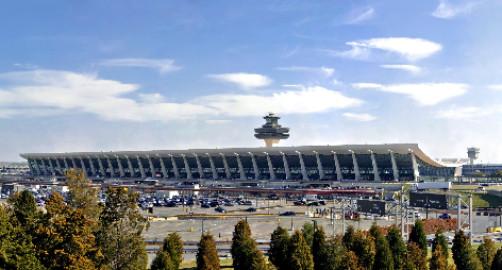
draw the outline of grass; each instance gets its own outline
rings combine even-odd
[[[473,207],[502,207],[502,197],[497,196],[489,194],[477,193],[472,193],[473,201]],[[465,201],[467,201],[469,192],[458,192],[463,195],[462,196]]]
[[[191,260],[189,261],[183,261],[183,262],[180,267],[181,270],[195,270],[196,268],[196,262],[195,260]],[[227,258],[221,259],[220,257],[220,265],[222,269],[233,269],[232,264],[232,260],[231,258]]]

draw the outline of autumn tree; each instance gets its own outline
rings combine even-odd
[[[312,247],[313,240],[315,229],[313,224],[309,222],[307,222],[303,224],[301,231],[305,240],[309,246],[310,247]]]
[[[394,265],[392,253],[386,238],[379,232],[374,232],[375,242],[375,250],[376,248],[375,258],[373,266],[373,270],[394,270]]]
[[[290,270],[314,270],[314,263],[313,258],[311,253],[311,249],[307,242],[304,238],[303,233],[297,230],[292,236],[290,241],[289,254]]]
[[[357,256],[353,251],[347,250],[344,254],[343,256],[344,258],[341,263],[339,267],[335,270],[363,270],[364,268],[360,266],[359,260]]]
[[[447,256],[446,258],[444,252],[444,251],[440,245],[436,245],[433,249],[432,251],[432,255],[429,261],[429,270],[448,270]]]
[[[477,251],[477,255],[482,265],[483,269],[484,270],[490,270],[491,268],[492,262],[494,258],[497,251],[495,244],[490,238],[486,237],[483,239],[483,243],[478,246]]]
[[[98,188],[93,186],[91,181],[85,177],[85,175],[82,170],[71,169],[66,172],[66,179],[69,191],[67,197],[67,201],[70,206],[76,209],[81,209],[84,215],[90,218],[97,220],[100,214],[100,210],[98,204]]]
[[[279,226],[272,232],[271,236],[270,247],[268,253],[269,259],[272,264],[279,270],[288,270],[289,268],[288,254],[289,244],[290,238],[287,230]]]
[[[326,265],[325,259],[326,260],[327,259],[326,254],[326,236],[323,227],[317,227],[313,235],[313,239],[312,244],[311,253],[313,257],[314,265],[314,269],[317,270],[321,270],[323,269],[322,265]]]
[[[148,223],[139,211],[137,206],[138,194],[130,191],[126,188],[110,187],[106,193],[106,199],[104,207],[99,217],[100,225],[96,235],[98,246],[103,255],[99,263],[100,268],[115,270],[137,270],[146,269],[147,265],[147,256],[145,248],[145,244],[142,237],[142,232],[147,229]]]
[[[219,258],[217,253],[216,244],[214,239],[212,235],[208,233],[209,234],[203,234],[198,245],[198,250],[196,256],[197,270],[220,270],[220,263]]]
[[[407,259],[405,269],[408,270],[422,270],[427,269],[427,259],[423,252],[423,250],[414,242],[409,242],[407,246]]]
[[[422,251],[424,256],[428,255],[427,254],[427,241],[423,223],[419,218],[415,223],[410,233],[409,240],[410,244],[412,242],[416,244]]]
[[[351,250],[356,254],[359,259],[360,265],[367,269],[372,269],[375,257],[375,243],[372,237],[364,232],[360,231],[356,231],[354,235],[352,246]]]
[[[346,231],[343,236],[343,243],[347,249],[351,250],[353,245],[354,240],[355,230],[353,226],[351,225],[349,225],[346,230]]]

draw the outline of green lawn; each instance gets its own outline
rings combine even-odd
[[[196,261],[194,260],[190,260],[192,261],[184,261],[181,265],[180,269],[185,270],[195,270],[196,268]],[[222,269],[233,269],[232,266],[232,260],[231,258],[228,258],[224,259],[220,259],[220,264]]]

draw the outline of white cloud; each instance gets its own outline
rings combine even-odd
[[[462,3],[457,5],[453,5],[447,0],[439,0],[439,3],[437,7],[432,13],[431,15],[437,18],[444,19],[450,19],[462,14],[466,14],[471,12],[479,3],[479,1],[465,1]]]
[[[400,94],[405,95],[414,100],[419,104],[423,106],[430,106],[435,105],[449,99],[465,94],[468,90],[469,86],[465,84],[457,83],[427,83],[405,84],[392,84],[386,85],[371,83],[358,83],[351,85],[357,89],[373,89],[385,92]]]
[[[334,74],[335,70],[334,68],[324,67],[325,66],[317,67],[296,66],[291,66],[289,67],[279,67],[276,69],[280,70],[285,71],[302,72],[305,72],[318,74],[325,77],[330,77]]]
[[[138,85],[103,79],[94,74],[83,74],[65,71],[47,70],[35,70],[18,72],[0,73],[0,82],[4,85],[0,89],[0,118],[11,118],[19,115],[26,116],[41,116],[72,113],[89,113],[106,120],[115,120],[143,122],[148,121],[168,121],[192,119],[200,119],[215,123],[222,124],[218,117],[258,116],[271,111],[283,114],[299,114],[323,112],[331,109],[348,108],[360,105],[362,101],[322,87],[303,87],[291,90],[262,95],[223,94],[204,96],[184,102],[168,102],[164,96],[158,93],[148,94],[139,92],[140,87]]]
[[[370,7],[364,7],[366,8],[354,10],[346,21],[346,24],[356,24],[369,20],[373,18],[375,14],[375,12],[374,8]]]
[[[227,119],[208,119],[204,121],[206,122],[204,123],[213,125],[216,124],[218,125],[225,124],[232,122],[231,120]]]
[[[489,85],[488,88],[492,90],[501,91],[502,91],[502,84],[491,84],[493,85]]]
[[[347,113],[343,113],[343,116],[351,120],[363,122],[367,122],[372,121],[376,119],[376,117],[370,114],[364,113],[355,113],[345,112]]]
[[[224,115],[235,116],[259,116],[271,111],[280,114],[294,114],[315,113],[327,111],[333,109],[338,109],[354,107],[363,104],[361,100],[345,96],[339,92],[331,90],[318,86],[306,87],[302,90],[277,92],[270,95],[242,95],[228,94],[214,95],[202,97],[196,100],[198,104],[205,104]]]
[[[332,51],[331,53],[336,56],[360,59],[367,59],[373,49],[397,54],[410,61],[417,61],[429,57],[442,49],[440,44],[427,40],[418,38],[398,37],[389,37],[387,38],[375,38],[371,39],[347,42],[346,45],[353,47],[349,50],[345,51]]]
[[[450,119],[470,119],[479,117],[483,117],[491,114],[495,112],[492,108],[484,108],[471,106],[465,107],[459,107],[455,106],[448,109],[444,109],[437,112],[436,116],[437,118]]]
[[[213,74],[207,76],[217,80],[234,84],[242,88],[247,89],[258,88],[270,85],[272,82],[272,80],[266,76],[260,74],[250,73],[246,73],[240,72],[242,73],[235,73]]]
[[[410,73],[415,75],[421,73],[422,69],[418,66],[414,65],[400,64],[388,64],[386,65],[381,65],[380,67],[387,69],[393,69],[406,71]]]
[[[174,71],[181,69],[182,68],[174,64],[176,63],[171,59],[159,59],[137,58],[117,58],[115,59],[109,59],[101,61],[100,65],[106,66],[117,67],[133,67],[148,68],[157,69],[161,73],[166,73]]]

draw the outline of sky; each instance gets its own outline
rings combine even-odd
[[[139,1],[125,0],[55,1],[2,1],[0,10],[0,161],[20,161],[19,153],[241,147],[256,147],[264,144],[253,137],[253,129],[265,122],[261,117],[270,112],[279,114],[283,125],[291,128],[291,136],[279,145],[318,145],[390,143],[418,143],[423,150],[434,158],[466,157],[466,147],[481,147],[481,162],[502,162],[502,17],[502,0],[343,1],[265,0],[219,1]]]

